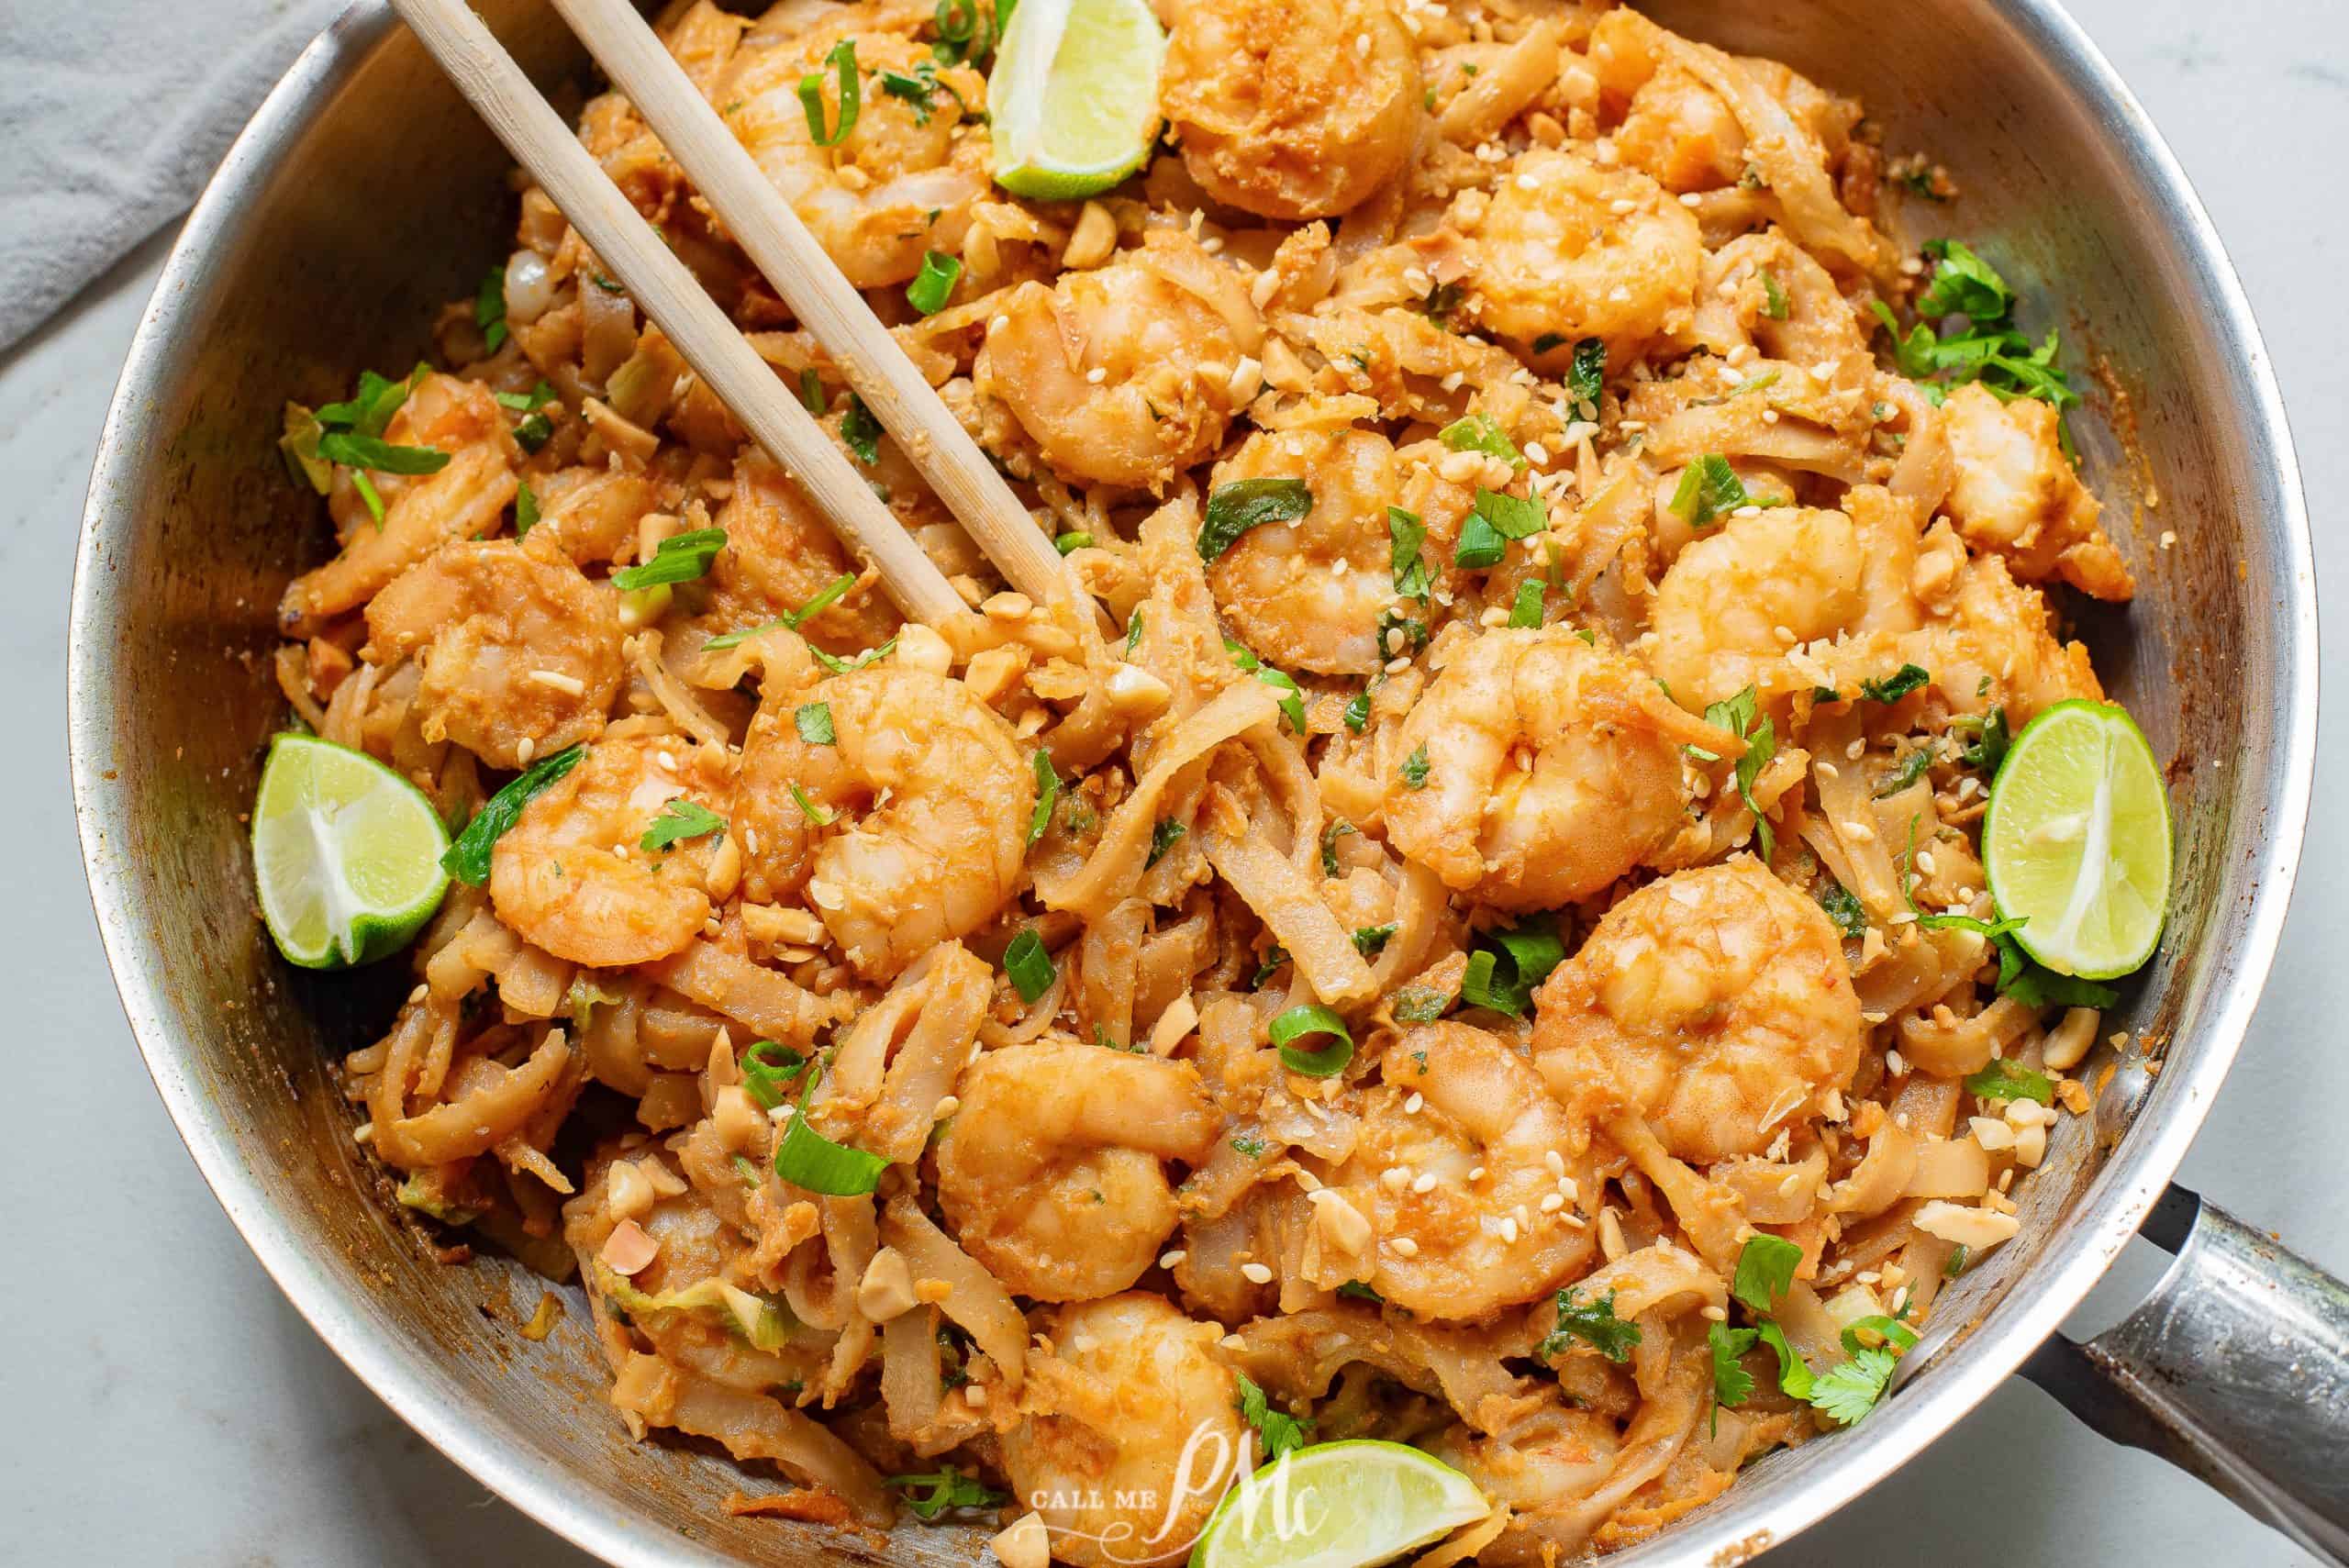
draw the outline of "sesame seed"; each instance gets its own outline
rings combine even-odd
[[[574,697],[584,695],[585,684],[578,677],[550,669],[533,669],[527,677],[534,684]]]
[[[1263,1263],[1252,1262],[1241,1265],[1241,1270],[1242,1276],[1250,1282],[1260,1285],[1271,1283],[1274,1276],[1271,1269]]]
[[[1407,1115],[1417,1115],[1424,1106],[1424,1097],[1419,1092],[1414,1091],[1407,1099],[1404,1105],[1404,1110]]]
[[[1432,1191],[1436,1184],[1436,1179],[1432,1173],[1423,1173],[1415,1178],[1411,1184],[1410,1189],[1414,1194],[1424,1195]]]
[[[1546,1194],[1540,1201],[1539,1207],[1542,1213],[1554,1213],[1564,1207],[1566,1201],[1563,1195],[1556,1193]]]
[[[1367,58],[1372,49],[1372,40],[1367,31],[1356,34],[1353,44],[1354,51],[1358,58]]]
[[[1553,1149],[1545,1151],[1543,1157],[1545,1167],[1555,1176],[1564,1176],[1566,1169],[1562,1154]]]
[[[1174,1249],[1163,1253],[1158,1260],[1159,1266],[1171,1271],[1185,1261],[1187,1252],[1182,1249]]]
[[[1694,208],[1702,205],[1701,195],[1698,193],[1690,192],[1680,195],[1679,200],[1684,206]]]
[[[1088,384],[1098,385],[1106,381],[1106,368],[1097,366],[1087,371],[1085,378]]]
[[[518,740],[516,747],[518,761],[523,763],[528,763],[534,754],[536,743],[533,738],[525,736]]]
[[[1415,1257],[1419,1251],[1418,1242],[1408,1236],[1400,1236],[1391,1239],[1389,1244],[1397,1254],[1406,1258]]]
[[[1610,204],[1610,212],[1615,216],[1626,216],[1636,210],[1636,202],[1627,198],[1620,198]]]
[[[2177,537],[2174,530],[2165,530],[2159,537],[2159,547],[2165,550],[2175,548]]]
[[[1468,1173],[1468,1181],[1473,1184],[1483,1181],[1487,1173],[1485,1166],[1479,1165],[1472,1168]]]

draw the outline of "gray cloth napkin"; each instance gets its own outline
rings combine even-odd
[[[347,0],[0,0],[0,143],[12,150],[0,163],[0,350],[25,336],[124,254],[186,209],[262,97],[308,41],[341,11]]]

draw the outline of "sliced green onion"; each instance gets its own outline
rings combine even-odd
[[[1077,530],[1061,533],[1053,541],[1059,555],[1067,556],[1079,550],[1090,547],[1094,542],[1094,537],[1089,531]]]
[[[651,559],[613,574],[609,581],[625,592],[695,580],[706,575],[717,553],[725,547],[729,537],[723,528],[710,528],[685,531],[662,540]]]
[[[836,71],[840,102],[839,122],[827,134],[822,93],[823,69],[801,76],[796,88],[812,139],[818,146],[828,148],[838,145],[854,128],[861,109],[861,85],[855,52],[855,39],[843,38],[826,56],[823,64]]]
[[[794,781],[788,786],[791,795],[805,818],[812,825],[818,827],[829,826],[834,819],[833,814],[829,810],[815,804],[797,782]]]
[[[925,253],[918,274],[907,288],[907,299],[923,316],[934,315],[945,307],[963,271],[963,263],[957,258],[929,250]]]
[[[527,536],[529,529],[537,525],[540,518],[540,509],[534,493],[526,482],[518,485],[516,503],[516,537],[518,540]]]
[[[1051,988],[1055,979],[1054,966],[1034,928],[1026,928],[1012,939],[1003,956],[1003,966],[1024,1002],[1033,1004]]]
[[[829,1195],[850,1196],[873,1194],[889,1162],[884,1157],[835,1142],[816,1130],[808,1122],[807,1107],[822,1070],[818,1067],[807,1072],[796,1113],[785,1121],[784,1135],[773,1160],[779,1177],[808,1191]]]
[[[771,1110],[784,1103],[789,1084],[800,1076],[809,1059],[798,1051],[774,1041],[759,1040],[745,1051],[740,1062],[746,1091],[763,1108]]]
[[[1026,835],[1026,844],[1032,847],[1041,838],[1048,827],[1061,790],[1061,782],[1047,751],[1041,748],[1033,753],[1033,767],[1037,786],[1037,795]]]
[[[1527,461],[1520,450],[1490,416],[1483,413],[1473,413],[1445,427],[1439,434],[1440,439],[1450,450],[1475,451],[1503,460],[1519,469],[1525,467]]]
[[[1514,628],[1537,628],[1542,626],[1544,597],[1543,583],[1537,579],[1529,579],[1520,584],[1507,625]]]
[[[1303,1075],[1325,1078],[1336,1075],[1352,1061],[1355,1047],[1341,1017],[1321,1004],[1301,1004],[1275,1016],[1269,1027],[1269,1036],[1286,1069]],[[1297,1049],[1293,1041],[1321,1037],[1331,1037],[1329,1043],[1316,1050]]]

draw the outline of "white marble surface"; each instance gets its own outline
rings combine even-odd
[[[333,1359],[271,1285],[222,1217],[160,1110],[114,1000],[79,873],[61,755],[64,625],[72,553],[93,445],[128,339],[164,250],[160,240],[135,255],[0,366],[0,728],[31,755],[0,775],[0,820],[11,827],[0,948],[16,953],[18,1132],[0,1154],[18,1238],[19,1332],[0,1370],[10,1420],[0,1433],[0,1561],[31,1563],[315,1564],[324,1568],[459,1561],[546,1568],[588,1562],[492,1496],[415,1438]],[[2152,109],[2227,237],[2275,355],[2305,462],[2326,605],[2349,606],[2349,556],[2329,532],[2349,477],[2342,299],[2349,229],[2338,170],[2349,139],[2349,10],[2324,0],[2075,0],[2074,8]],[[1775,1563],[2306,1564],[2306,1558],[2157,1461],[2105,1444],[2020,1382],[1999,1391],[1925,1457],[1768,1561]],[[2251,1041],[2184,1169],[2185,1181],[2349,1274],[2341,1106],[2349,1104],[2349,1053],[2340,1046],[2340,933],[2349,919],[2349,828],[2320,810],[2288,932]],[[2336,629],[2324,660],[2330,719],[2320,762],[2320,800],[2349,787],[2340,704],[2349,693],[2349,642]],[[2123,1313],[2157,1265],[2140,1242],[2073,1326],[2092,1332]]]

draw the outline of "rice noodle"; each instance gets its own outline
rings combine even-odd
[[[1322,1002],[1341,1006],[1367,1001],[1376,994],[1376,982],[1352,938],[1294,862],[1273,849],[1252,825],[1247,836],[1235,840],[1209,831],[1202,839],[1209,862],[1263,922],[1291,958],[1300,981]]]
[[[1252,681],[1234,684],[1184,720],[1168,736],[1129,795],[1113,810],[1094,852],[1075,875],[1037,883],[1037,893],[1048,908],[1073,911],[1089,919],[1098,919],[1131,891],[1144,866],[1160,805],[1178,773],[1205,758],[1213,749],[1257,726],[1269,726],[1278,718],[1277,700],[1270,688]]]
[[[1892,248],[1870,225],[1845,210],[1830,178],[1784,106],[1729,54],[1646,23],[1640,30],[1652,48],[1674,59],[1722,99],[1745,132],[1746,155],[1778,204],[1786,228],[1805,249],[1841,257],[1889,293],[1899,279]]]
[[[411,1171],[484,1153],[524,1125],[555,1089],[571,1055],[562,1029],[551,1029],[522,1067],[510,1071],[489,1063],[495,1073],[462,1097],[412,1117],[377,1119],[373,1143],[386,1160]]]
[[[916,1201],[903,1193],[889,1198],[883,1214],[882,1233],[886,1242],[903,1254],[918,1290],[923,1280],[941,1281],[948,1290],[935,1304],[945,1316],[970,1333],[975,1344],[993,1361],[1008,1387],[1016,1394],[1024,1381],[1028,1337],[1027,1322],[1005,1288],[923,1214]]]
[[[941,1358],[937,1339],[938,1309],[924,1306],[904,1312],[883,1326],[882,1396],[891,1437],[910,1444],[937,1422],[941,1405]]]
[[[991,968],[955,940],[930,949],[839,1036],[821,1106],[842,1106],[863,1112],[860,1145],[896,1164],[918,1160],[937,1120],[937,1107],[950,1092],[968,1053],[993,991]]]
[[[835,1492],[866,1523],[884,1528],[895,1518],[895,1507],[877,1473],[848,1445],[818,1422],[766,1396],[728,1388],[706,1378],[685,1374],[656,1356],[633,1353],[622,1368],[612,1393],[613,1405],[651,1425],[670,1428],[719,1442],[736,1458],[770,1460],[795,1479]]]
[[[643,967],[643,972],[667,986],[746,1027],[755,1036],[797,1046],[810,1045],[821,1028],[850,1017],[855,1001],[847,995],[820,995],[803,988],[785,975],[707,940],[696,939],[678,956]]]
[[[1943,1022],[1929,1015],[1911,1015],[1901,1019],[1898,1031],[1903,1056],[1925,1072],[1947,1078],[1962,1077],[1984,1069],[1993,1057],[2036,1022],[2036,1012],[2009,996],[1999,996],[1976,1016]]]

